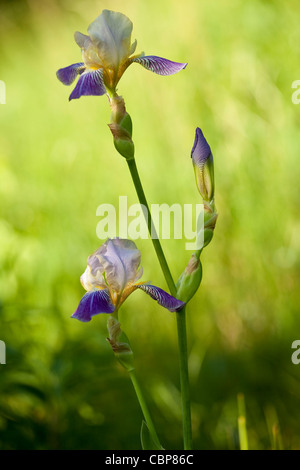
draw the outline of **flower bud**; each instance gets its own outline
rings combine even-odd
[[[200,214],[203,218],[201,218],[201,225],[199,228],[197,224],[198,231],[197,235],[197,239],[200,243],[199,249],[201,250],[209,244],[213,238],[214,230],[218,216],[215,207],[214,202],[208,203],[204,202],[204,213]]]
[[[120,364],[129,372],[134,369],[133,360],[133,353],[129,343],[129,341],[125,333],[121,330],[121,326],[118,320],[115,317],[111,316],[108,318],[107,325],[109,334],[109,338],[106,339],[110,344],[116,357]]]
[[[197,128],[196,131],[194,144],[191,153],[195,174],[197,187],[203,199],[208,202],[212,200],[214,195],[214,173],[213,158],[210,147],[207,142],[200,128]]]
[[[114,143],[116,150],[124,157],[129,160],[134,158],[134,144],[128,131],[119,124],[111,123],[109,127],[113,135]]]
[[[111,131],[113,135],[115,148],[121,155],[127,159],[132,159],[134,156],[134,145],[132,139],[132,123],[130,115],[126,112],[125,103],[122,97],[117,95],[115,95],[110,98],[111,116],[111,122],[109,125]]]
[[[200,285],[202,277],[202,266],[200,261],[195,254],[192,254],[189,262],[184,272],[180,276],[176,286],[177,288],[177,298],[182,301],[186,303],[194,296]]]

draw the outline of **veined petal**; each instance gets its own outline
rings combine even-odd
[[[80,98],[82,96],[86,96],[91,95],[96,96],[100,96],[106,93],[106,89],[103,80],[103,74],[102,69],[98,69],[93,71],[85,72],[81,75],[74,89],[69,98],[69,100],[76,99]]]
[[[180,71],[186,67],[188,63],[179,63],[171,61],[170,60],[155,56],[144,56],[140,57],[132,58],[132,62],[138,63],[147,69],[157,74],[165,76],[174,74]]]
[[[175,298],[166,292],[162,289],[152,285],[148,284],[143,284],[145,285],[138,285],[137,287],[141,289],[149,295],[155,300],[162,306],[166,308],[170,311],[172,312],[179,311],[185,304],[185,303]]]
[[[104,289],[102,290],[96,290],[86,293],[82,298],[76,310],[70,318],[75,318],[83,322],[87,322],[91,320],[91,317],[97,314],[104,313],[108,314],[113,312],[115,307],[114,307],[109,296],[108,289]]]
[[[76,63],[67,67],[59,69],[56,73],[57,77],[62,83],[66,85],[70,85],[75,79],[77,75],[83,73],[85,69],[85,67],[84,63]]]

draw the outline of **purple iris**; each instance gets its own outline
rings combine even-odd
[[[141,256],[140,252],[132,241],[125,239],[115,238],[108,240],[88,258],[87,267],[80,279],[83,287],[88,291],[82,298],[77,308],[72,317],[84,322],[90,321],[93,316],[102,313],[110,313],[117,312],[121,305],[131,293],[137,289],[141,289],[162,306],[173,312],[180,310],[185,304],[181,301],[173,297],[162,289],[147,283],[136,282],[141,278],[143,271],[140,266]]]
[[[205,201],[209,201],[213,199],[214,193],[214,173],[213,156],[210,147],[205,138],[201,129],[197,126],[193,147],[191,153],[195,174],[197,187],[201,195]]]
[[[144,53],[133,56],[137,42],[135,41],[131,44],[132,23],[124,14],[107,10],[103,10],[101,14],[88,28],[88,36],[78,32],[75,33],[75,40],[82,51],[83,62],[73,64],[57,71],[57,77],[64,85],[71,85],[79,74],[78,81],[68,100],[77,99],[85,95],[102,95],[108,92],[112,94],[115,93],[117,84],[128,66],[135,62],[140,64],[148,70],[160,75],[171,75],[176,73],[185,68],[188,63],[178,63],[159,57],[153,55],[145,57]]]

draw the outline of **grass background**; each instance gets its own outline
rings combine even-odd
[[[300,79],[299,64],[300,40],[298,1],[226,0],[220,2],[189,0],[131,1],[28,0],[0,2],[0,79],[6,83],[6,104],[0,107],[0,337],[7,345],[7,365],[0,365],[0,449],[140,449],[139,434],[142,416],[128,376],[116,363],[107,341],[106,318],[98,315],[88,325],[69,319],[84,292],[78,280],[86,265],[86,258],[103,242],[96,237],[96,208],[103,203],[118,204],[119,195],[128,195],[128,205],[137,201],[125,161],[115,151],[108,126],[110,111],[105,97],[85,97],[68,103],[69,89],[57,81],[56,69],[80,61],[80,52],[72,37],[75,30],[85,33],[88,26],[104,8],[123,12],[134,22],[133,38],[138,40],[137,50],[190,64],[181,74],[163,78],[132,64],[118,86],[133,120],[137,163],[150,203],[200,203],[190,158],[196,126],[201,127],[214,153],[218,218],[214,239],[203,255],[204,276],[200,290],[188,306],[188,334],[194,444],[195,449],[239,449],[237,394],[245,395],[249,448],[254,449],[300,449],[300,367],[291,363],[291,343],[300,337],[299,290],[300,258],[299,184],[300,106],[292,103],[292,81]],[[137,373],[142,383],[164,448],[182,449],[179,383],[175,317],[138,291],[125,301],[120,319],[135,351]],[[150,240],[138,240],[145,278],[166,289]],[[190,258],[182,240],[166,240],[162,243],[174,277],[178,278]]]

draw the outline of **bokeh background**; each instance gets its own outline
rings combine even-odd
[[[244,394],[250,449],[300,449],[300,365],[293,365],[291,343],[300,338],[299,290],[300,258],[299,184],[300,106],[292,103],[292,81],[300,79],[299,58],[300,51],[299,6],[298,1],[228,0],[142,1],[96,0],[0,1],[0,79],[6,83],[6,104],[0,104],[0,339],[6,343],[7,363],[0,366],[0,449],[139,449],[142,415],[128,376],[116,362],[107,340],[106,316],[96,316],[88,325],[69,319],[84,292],[79,281],[89,255],[104,241],[96,238],[97,208],[102,203],[118,204],[119,195],[128,195],[128,204],[138,202],[125,161],[115,151],[107,124],[111,115],[106,97],[85,97],[68,103],[70,89],[57,81],[55,70],[81,60],[80,51],[72,37],[75,30],[85,33],[88,26],[104,8],[124,12],[134,23],[133,38],[138,40],[137,50],[190,64],[181,74],[163,78],[133,64],[120,81],[119,90],[133,119],[137,163],[150,203],[201,203],[195,184],[190,155],[196,126],[201,127],[215,154],[216,200],[219,216],[213,240],[202,256],[204,271],[202,286],[188,307],[188,336],[194,443],[195,449],[239,449],[237,395]],[[178,360],[175,316],[138,291],[125,302],[119,317],[135,352],[137,373],[146,395],[161,441],[166,449],[182,449]],[[167,289],[150,240],[139,240],[145,279]],[[190,258],[182,240],[162,241],[174,278],[178,278]]]

